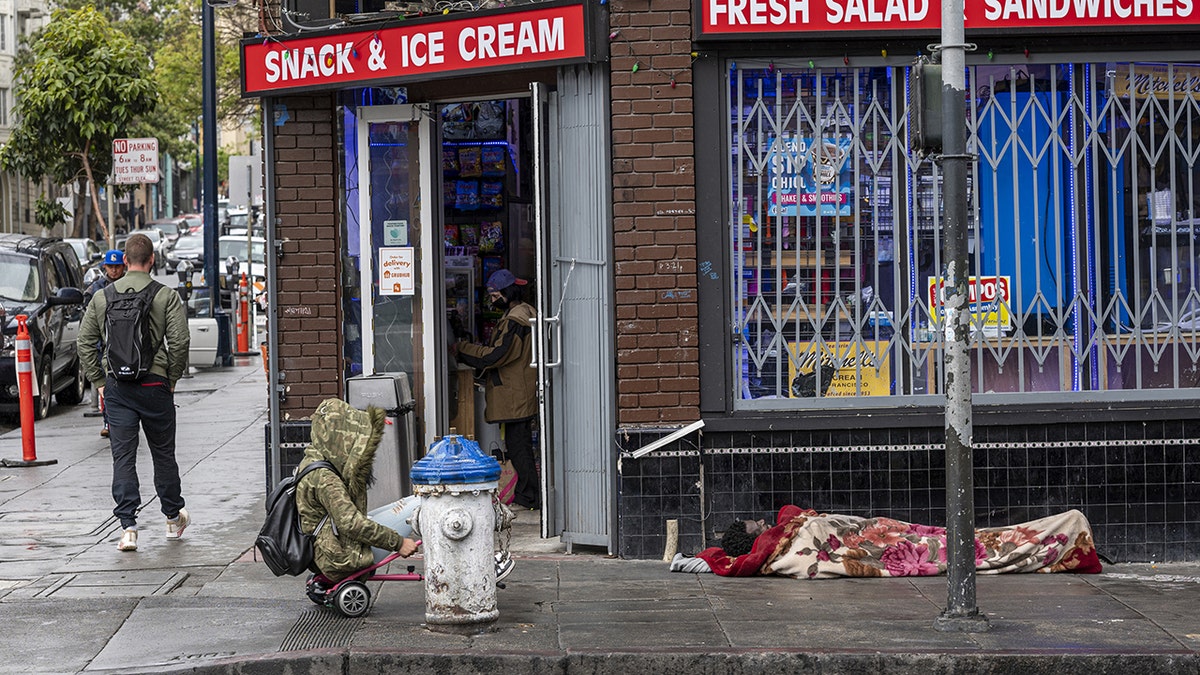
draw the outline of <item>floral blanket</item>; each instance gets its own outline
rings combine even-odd
[[[821,513],[787,505],[780,510],[776,525],[757,536],[751,552],[732,559],[716,546],[696,555],[706,561],[714,573],[725,576],[781,575],[802,578],[931,576],[946,573],[946,534],[944,528],[903,522],[888,518],[871,518]],[[975,535],[976,570],[981,575],[1017,572],[1057,572],[1100,573],[1101,565],[1094,547],[1090,525],[1083,513],[1073,510],[1013,526],[978,529]]]

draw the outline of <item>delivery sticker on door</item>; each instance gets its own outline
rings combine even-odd
[[[414,251],[413,247],[379,248],[380,253],[379,268],[379,295],[415,295],[415,278]]]

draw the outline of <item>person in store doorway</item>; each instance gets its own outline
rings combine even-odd
[[[532,333],[530,321],[535,315],[535,309],[522,299],[522,288],[527,282],[516,277],[506,269],[499,269],[487,279],[486,288],[490,302],[504,312],[486,345],[462,341],[457,342],[455,348],[459,362],[476,369],[477,375],[485,384],[485,422],[501,424],[507,453],[517,474],[512,505],[531,510],[541,509],[541,502],[532,441],[533,422],[537,412],[537,370],[530,367],[532,356]]]
[[[107,285],[120,279],[126,274],[126,268],[123,251],[112,249],[105,253],[102,262],[102,272],[85,288],[83,307],[86,308],[95,294],[102,291]],[[107,438],[109,434],[109,428],[107,414],[101,409],[99,392],[94,390],[92,397],[92,411],[98,411],[105,419],[99,435]],[[97,346],[102,350],[102,345]]]

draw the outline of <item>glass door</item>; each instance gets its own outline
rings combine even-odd
[[[360,109],[358,128],[358,175],[366,178],[359,187],[359,203],[362,225],[359,229],[361,258],[360,295],[362,302],[364,343],[362,356],[364,374],[405,374],[416,406],[416,438],[427,446],[430,439],[425,436],[436,427],[436,384],[429,358],[435,333],[433,316],[443,300],[430,292],[435,255],[431,209],[424,208],[432,189],[432,172],[425,170],[432,126],[418,105],[364,107]]]

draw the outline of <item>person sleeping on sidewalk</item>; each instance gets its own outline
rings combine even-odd
[[[788,504],[780,510],[774,526],[768,526],[765,521],[741,520],[731,523],[721,538],[721,546],[708,548],[692,559],[678,554],[671,564],[671,571],[714,572],[723,576],[779,575],[802,579],[857,577],[932,576],[946,573],[946,529],[881,517],[865,518],[856,516],[820,513]],[[1100,573],[1101,566],[1087,518],[1077,510],[1073,510],[1013,526],[977,529],[975,540],[976,573],[983,574],[1026,572],[1057,572]]]

